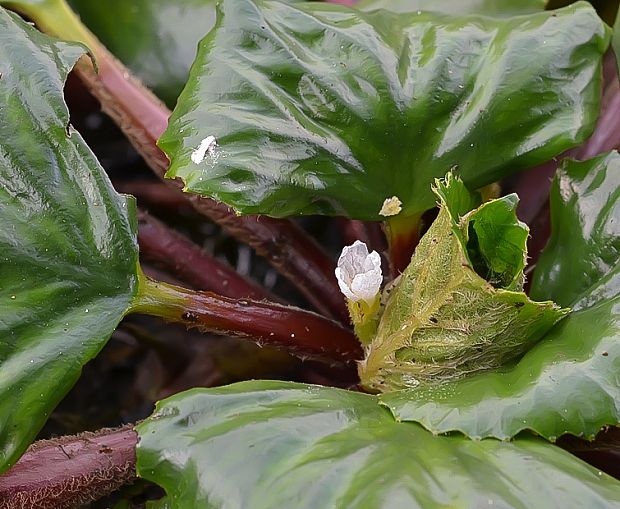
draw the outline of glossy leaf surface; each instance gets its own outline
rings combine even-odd
[[[492,440],[472,441],[461,436],[435,437],[414,423],[399,423],[370,395],[316,386],[267,381],[242,383],[214,389],[194,389],[160,402],[153,416],[138,426],[137,470],[140,476],[160,484],[166,490],[170,509],[219,508],[345,508],[349,509],[398,507],[431,509],[496,507],[525,509],[539,506],[542,500],[547,508],[584,507],[616,507],[620,502],[620,484],[556,447],[539,439],[523,438],[510,443]]]
[[[232,0],[220,4],[217,25],[201,43],[196,61],[160,145],[173,161],[167,176],[183,178],[188,191],[206,195],[229,204],[240,212],[281,216],[316,213],[366,219],[385,219],[379,213],[385,200],[396,195],[403,204],[403,215],[417,214],[435,205],[429,185],[453,166],[469,187],[478,188],[512,172],[542,162],[587,137],[598,114],[601,56],[608,44],[609,32],[590,6],[582,2],[560,10],[507,19],[379,12],[367,14],[340,6],[315,3],[289,4],[267,0]]]
[[[129,306],[136,284],[137,251],[133,200],[116,194],[99,164],[79,134],[69,124],[69,113],[62,96],[65,77],[85,49],[80,45],[58,41],[41,34],[18,17],[0,9],[0,471],[11,465],[34,438],[52,410],[76,381],[83,365],[101,349]]]
[[[552,240],[537,265],[534,298],[553,298],[572,307],[574,311],[556,326],[515,365],[496,372],[485,373],[432,389],[422,389],[382,395],[381,399],[399,419],[417,421],[435,432],[459,430],[470,436],[508,438],[525,429],[530,429],[551,440],[567,433],[592,437],[605,425],[616,425],[620,420],[620,386],[618,379],[620,363],[620,268],[618,257],[620,179],[618,174],[620,155],[613,153],[583,162],[567,162],[559,172],[553,185],[551,204],[553,223]]]
[[[427,11],[438,12],[453,15],[461,15],[476,14],[492,16],[512,16],[532,13],[544,10],[547,0],[461,0],[457,1],[451,0],[363,0],[355,4],[356,8],[367,11],[378,9],[385,9],[395,12],[405,13],[421,11]]]
[[[118,57],[124,64],[164,101],[173,106],[187,79],[190,67],[195,57],[198,43],[211,29],[215,21],[215,0],[140,0],[136,1],[116,0],[97,1],[87,0],[69,0],[72,6],[80,16],[82,20],[114,55]]]
[[[565,161],[557,173],[551,191],[552,235],[538,262],[532,282],[531,291],[533,298],[549,298],[568,306],[600,279],[614,269],[620,259],[620,155],[615,151],[584,162]]]

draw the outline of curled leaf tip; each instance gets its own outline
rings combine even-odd
[[[375,250],[369,253],[366,244],[358,240],[351,245],[347,246],[343,249],[338,261],[335,273],[340,289],[347,299],[354,302],[362,301],[369,304],[374,302],[379,293],[383,279],[380,256]]]
[[[428,384],[436,385],[484,370],[495,369],[520,357],[568,312],[551,302],[533,302],[523,291],[523,285],[528,229],[516,216],[517,196],[509,195],[483,203],[478,193],[471,193],[458,177],[449,172],[444,179],[437,180],[433,189],[439,200],[439,214],[418,245],[410,264],[386,300],[372,338],[363,342],[366,349],[365,360],[359,364],[360,380],[366,389],[375,392],[386,392]]]
[[[380,215],[387,217],[396,215],[400,213],[402,209],[402,202],[397,196],[393,196],[385,199],[381,208],[379,212]]]

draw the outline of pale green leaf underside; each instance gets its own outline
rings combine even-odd
[[[448,381],[469,376],[479,371],[495,369],[519,357],[541,338],[566,312],[551,302],[532,302],[522,291],[528,228],[516,218],[517,197],[512,195],[484,203],[474,210],[464,213],[475,200],[461,181],[448,174],[445,182],[437,181],[436,192],[440,200],[440,213],[417,247],[411,262],[392,291],[380,320],[376,336],[366,349],[366,357],[359,370],[362,386],[376,392],[386,392],[429,384],[436,387]]]

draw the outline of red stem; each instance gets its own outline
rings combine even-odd
[[[334,364],[354,361],[363,358],[362,349],[353,332],[337,323],[317,314],[297,308],[264,301],[236,300],[208,292],[194,291],[160,282],[156,282],[142,277],[140,295],[132,307],[131,312],[144,313],[153,315],[211,332],[230,334],[248,338],[258,343],[281,347],[288,352],[303,358],[310,358]]]
[[[209,290],[231,298],[249,298],[258,300],[265,299],[275,299],[264,288],[237,273],[233,268],[217,260],[187,238],[166,226],[165,224],[143,211],[139,210],[138,215],[139,226],[138,237],[140,248],[140,254],[146,259],[172,272],[176,277],[195,288],[203,290]]]
[[[616,427],[609,427],[600,432],[594,441],[589,441],[569,435],[565,435],[558,440],[557,445],[577,456],[591,465],[620,480],[620,428]]]
[[[357,220],[352,220],[344,218],[338,218],[338,223],[341,230],[345,245],[352,245],[357,239],[363,242],[367,245],[369,250],[374,250],[383,254],[387,249],[387,241],[381,227],[381,222],[369,222]]]
[[[414,251],[421,237],[422,219],[422,215],[412,216],[398,216],[389,217],[384,223],[385,232],[389,249],[389,258],[392,280],[399,276],[406,268],[409,264]]]
[[[135,472],[137,435],[131,426],[118,429],[106,429],[96,432],[39,441],[32,445],[11,469],[0,476],[0,509],[66,509],[78,507],[96,500],[115,491],[122,486],[133,481],[136,476]]]
[[[580,160],[584,160],[613,149],[617,149],[620,145],[620,84],[618,80],[618,76],[615,72],[610,74],[609,81],[606,85],[603,95],[602,101],[601,114],[598,120],[596,128],[593,134],[576,152],[575,157]],[[609,53],[606,58],[609,59]]]
[[[179,193],[176,189],[172,189],[159,180],[152,180],[140,179],[138,180],[114,180],[113,183],[115,189],[121,193],[133,195],[137,198],[139,205],[149,209],[153,209],[157,208],[176,212],[185,209],[187,210],[192,208],[185,195]]]
[[[334,262],[311,237],[292,221],[261,216],[238,216],[226,205],[198,195],[183,193],[184,197],[200,212],[219,224],[231,235],[255,249],[257,253],[267,258],[278,271],[289,279],[320,312],[348,323],[348,313],[334,276]],[[135,79],[130,74],[124,66],[100,44],[95,50],[98,69],[97,73],[88,60],[83,59],[76,65],[75,70],[94,96],[101,102],[102,108],[117,124],[156,174],[163,179],[169,163],[167,156],[157,147],[156,142],[166,128],[170,112],[165,105]],[[181,192],[182,185],[181,181],[165,179],[166,183]]]

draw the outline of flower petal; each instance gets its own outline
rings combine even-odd
[[[381,259],[379,254],[375,251],[369,253],[366,245],[362,242],[358,240],[351,245],[344,248],[339,258],[337,267],[335,272],[340,289],[347,299],[354,301],[362,301],[372,302],[380,291],[380,287],[383,280],[381,269]]]

